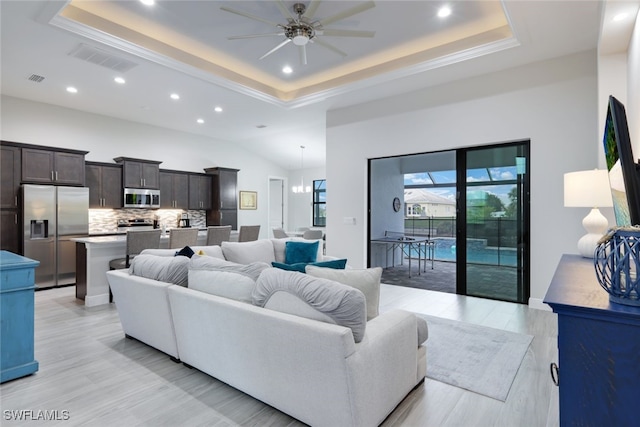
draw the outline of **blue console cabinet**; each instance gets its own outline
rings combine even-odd
[[[563,255],[544,300],[558,315],[558,368],[560,426],[640,426],[640,418],[636,407],[640,395],[640,307],[622,305],[609,302],[609,294],[598,284],[592,260],[575,255]]]
[[[34,286],[35,268],[39,265],[39,261],[35,261],[28,258],[5,251],[0,251],[0,382],[4,382],[31,374],[38,370],[39,365],[34,356]]]

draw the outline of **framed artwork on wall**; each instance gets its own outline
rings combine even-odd
[[[239,206],[240,209],[246,209],[253,210],[257,209],[257,192],[253,191],[240,191],[239,194],[240,205]]]

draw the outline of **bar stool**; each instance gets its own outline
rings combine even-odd
[[[182,248],[186,246],[194,246],[197,244],[198,230],[197,228],[172,228],[169,232],[169,248]]]
[[[230,241],[230,237],[232,226],[228,225],[229,226],[211,226],[207,227],[207,241],[206,245],[209,246],[216,245],[220,246],[223,241]]]
[[[114,259],[109,262],[109,268],[113,270],[129,268],[131,258],[136,255],[140,254],[145,249],[158,249],[160,245],[160,229],[153,229],[155,230],[128,231],[126,237],[126,254],[124,258],[120,258]]]
[[[260,225],[252,225],[250,226],[241,226],[239,230],[239,234],[238,241],[241,242],[255,241],[259,238]]]

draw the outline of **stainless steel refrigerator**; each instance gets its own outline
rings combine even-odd
[[[37,288],[43,288],[75,283],[75,243],[69,239],[88,235],[89,189],[84,187],[63,187],[43,185],[22,185],[23,214],[23,252],[25,257],[40,261],[40,265],[35,270],[35,280]]]

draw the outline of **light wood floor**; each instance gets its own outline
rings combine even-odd
[[[36,292],[36,314],[35,349],[40,368],[36,374],[0,385],[1,425],[128,426],[298,426],[302,423],[198,371],[173,362],[164,354],[137,341],[124,338],[114,304],[86,309],[75,297],[75,288],[70,287]],[[557,360],[557,322],[554,313],[531,309],[521,305],[383,284],[381,292],[381,311],[397,308],[528,334],[535,335],[505,403],[429,379],[414,389],[384,422],[384,426],[558,426],[558,393],[549,376],[549,363]],[[8,420],[6,411],[20,410],[68,412],[69,420],[53,422],[36,421],[30,422]]]

